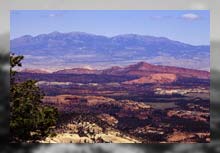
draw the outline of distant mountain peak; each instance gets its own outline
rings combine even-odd
[[[146,70],[155,66],[146,62],[140,61],[142,62],[139,62],[136,64],[128,66],[128,68],[130,68],[138,70]]]
[[[54,31],[52,32],[48,34],[60,34],[62,33],[58,31]]]
[[[139,62],[135,65],[140,66],[147,66],[145,67],[154,66],[152,64],[142,61],[140,62]]]
[[[34,36],[30,35],[24,35],[20,38],[32,38]]]
[[[77,31],[73,31],[66,34],[80,35],[94,35],[89,33]]]
[[[24,35],[18,38],[15,38],[15,40],[26,41],[27,41],[33,38],[33,36],[31,35]]]

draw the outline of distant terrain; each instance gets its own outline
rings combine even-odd
[[[46,94],[43,100],[43,105],[50,105],[58,108],[60,115],[58,124],[55,130],[56,135],[45,139],[39,142],[61,143],[92,143],[96,142],[131,143],[168,143],[185,142],[189,143],[202,142],[210,142],[210,126],[209,128],[210,116],[209,108],[210,102],[210,72],[206,71],[169,66],[156,65],[143,62],[139,62],[126,66],[116,66],[103,69],[78,68],[62,69],[51,73],[36,69],[26,69],[18,73],[18,81],[30,79],[37,80],[37,84]]]
[[[173,40],[163,37],[159,37],[131,34],[118,35],[113,37],[109,37],[79,32],[61,33],[56,31],[51,33],[38,35],[37,36],[25,35],[10,41],[10,50],[15,53],[25,55],[24,67],[33,69],[40,68],[45,70],[54,71],[67,68],[81,68],[104,69],[114,66],[127,66],[142,61],[146,61],[152,64],[173,66],[189,68],[209,71],[210,65],[210,46],[203,45],[199,46],[196,46]]]

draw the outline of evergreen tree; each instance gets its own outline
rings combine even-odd
[[[56,125],[57,120],[58,116],[58,112],[57,109],[50,106],[46,106],[42,104],[42,99],[44,95],[38,86],[36,86],[36,81],[32,80],[28,80],[23,82],[19,82],[16,75],[17,72],[12,69],[17,66],[22,66],[21,62],[24,57],[22,56],[15,56],[13,53],[10,57],[10,84],[11,82],[10,89],[10,138],[11,142],[24,142],[29,141],[33,142],[47,136],[52,128]]]

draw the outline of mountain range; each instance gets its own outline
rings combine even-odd
[[[13,53],[25,55],[25,60],[26,68],[41,68],[48,69],[52,67],[56,70],[59,69],[77,67],[84,67],[103,68],[103,69],[118,65],[124,66],[136,63],[141,61],[145,61],[153,64],[174,66],[197,69],[204,70],[209,70],[210,46],[206,45],[197,46],[188,44],[162,37],[147,36],[143,35],[131,34],[118,35],[113,37],[109,37],[81,32],[60,33],[56,31],[48,34],[42,34],[35,36],[27,35],[14,39],[10,41],[11,45],[10,49]]]

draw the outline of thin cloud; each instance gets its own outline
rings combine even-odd
[[[59,14],[53,13],[51,13],[47,16],[53,18],[54,17],[58,17],[63,15],[61,14],[57,13]]]
[[[51,13],[53,12],[49,13],[50,14],[47,13],[40,15],[40,17],[45,18],[49,18],[62,17],[64,15],[61,13]]]
[[[182,19],[190,21],[194,21],[200,19],[200,16],[196,14],[192,13],[186,13],[188,14],[183,14],[181,17]]]

